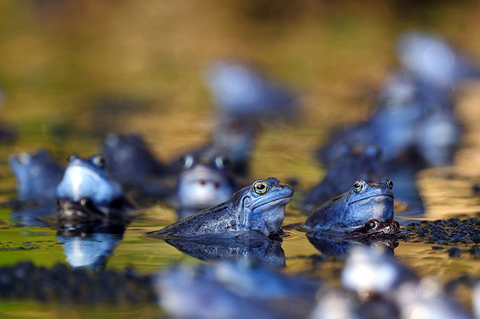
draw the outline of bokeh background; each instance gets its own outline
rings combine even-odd
[[[294,176],[309,183],[317,182],[319,171],[310,151],[327,138],[329,129],[340,124],[365,118],[374,104],[377,92],[384,78],[397,64],[394,47],[397,36],[404,31],[417,28],[438,32],[471,55],[480,59],[480,4],[475,1],[399,1],[243,0],[224,1],[218,0],[192,1],[184,0],[142,1],[48,0],[14,1],[5,0],[0,3],[0,83],[5,92],[3,107],[0,111],[1,120],[15,128],[18,134],[16,149],[23,150],[43,146],[51,148],[60,157],[67,156],[72,150],[85,156],[98,151],[98,145],[107,131],[142,133],[160,158],[169,159],[199,143],[205,142],[215,124],[210,96],[200,73],[210,60],[220,58],[237,59],[253,63],[270,76],[294,88],[302,94],[303,109],[298,123],[272,126],[261,135],[254,156],[253,175]]]
[[[0,85],[5,96],[0,111],[0,125],[16,132],[16,141],[0,146],[0,200],[4,202],[15,197],[15,181],[6,161],[12,153],[46,147],[62,162],[72,153],[88,156],[98,152],[107,132],[138,132],[146,139],[159,159],[166,161],[206,142],[217,123],[211,97],[202,77],[203,68],[214,59],[236,59],[253,64],[270,77],[301,93],[302,106],[297,121],[268,124],[260,135],[252,159],[252,179],[276,176],[283,181],[294,177],[303,190],[320,180],[324,170],[314,159],[313,150],[326,141],[331,128],[367,118],[375,103],[378,92],[386,76],[398,66],[395,50],[396,39],[403,32],[416,28],[439,33],[480,63],[480,2],[471,0],[446,1],[380,0],[230,0],[164,0],[160,1],[144,0],[1,0],[0,5]],[[475,82],[461,89],[457,109],[468,130],[454,166],[446,172],[426,171],[418,176],[429,219],[480,211],[480,202],[471,187],[480,180],[480,136],[477,122],[480,117],[480,86]],[[54,230],[9,228],[10,210],[1,209],[0,215],[2,265],[33,258],[36,264],[48,266],[64,260],[62,248],[56,242]],[[154,271],[169,264],[173,258],[184,260],[184,256],[173,248],[144,237],[145,232],[157,229],[160,225],[140,222],[127,232],[124,240],[109,263],[110,268],[119,270],[130,264],[142,271]],[[445,280],[465,271],[478,275],[478,261],[470,259],[451,260],[442,251],[432,255],[429,245],[413,244],[399,246],[394,253],[423,275],[435,273]],[[68,314],[48,307],[31,311],[27,302],[3,304],[4,315],[29,318],[66,316],[73,318],[98,317],[112,317],[112,309],[82,309]],[[294,235],[283,244],[287,256],[318,253]],[[152,306],[152,314],[144,309],[116,309],[119,317],[157,316],[158,309]],[[287,259],[287,272],[305,269],[306,261]],[[156,206],[150,214],[174,218],[172,210]],[[332,267],[326,274],[338,275],[338,268]]]

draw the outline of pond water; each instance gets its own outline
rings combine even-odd
[[[244,13],[234,16],[240,27],[227,29],[233,10],[212,0],[201,6],[185,1],[155,5],[152,0],[136,6],[135,1],[124,1],[116,9],[90,1],[67,1],[63,6],[50,1],[32,1],[22,5],[12,1],[4,1],[0,19],[0,35],[5,39],[0,46],[5,54],[0,64],[0,84],[5,86],[3,122],[14,128],[18,135],[16,142],[3,144],[0,149],[0,202],[5,203],[15,198],[15,180],[6,162],[11,154],[46,147],[61,161],[74,153],[87,156],[98,153],[107,132],[140,132],[160,159],[169,160],[185,151],[206,142],[215,122],[208,95],[199,75],[203,66],[209,59],[224,55],[253,59],[266,66],[273,74],[290,80],[303,94],[304,107],[297,122],[266,125],[257,142],[251,161],[251,181],[272,176],[283,182],[293,179],[299,182],[297,192],[286,211],[285,225],[303,222],[306,217],[293,208],[304,190],[318,182],[325,171],[314,159],[313,151],[328,139],[328,134],[334,126],[365,118],[375,98],[377,89],[395,59],[390,48],[398,32],[406,27],[418,26],[420,20],[450,35],[480,56],[480,41],[471,41],[476,25],[475,4],[467,1],[464,8],[443,4],[436,9],[424,8],[418,14],[426,20],[411,15],[404,21],[396,13],[399,8],[385,5],[371,11],[346,1],[340,5],[308,8],[308,1],[304,1],[304,9],[289,16],[287,10],[278,12],[283,18],[276,22],[262,7],[244,7],[236,2],[233,8]],[[480,84],[471,82],[459,95],[457,108],[466,130],[453,166],[422,171],[417,178],[426,209],[425,220],[443,219],[458,216],[474,216],[480,212],[480,199],[473,191],[473,186],[480,181],[480,133],[477,122],[480,117]],[[130,266],[142,273],[154,273],[177,262],[200,263],[197,259],[181,252],[162,241],[144,235],[175,221],[176,215],[167,203],[143,209],[141,217],[131,223],[109,259],[106,268],[120,271]],[[54,227],[18,227],[12,220],[12,209],[4,206],[0,211],[0,267],[28,260],[38,265],[50,267],[67,261]],[[456,258],[450,258],[446,250],[434,250],[431,243],[399,241],[394,253],[397,259],[415,269],[419,275],[434,275],[444,283],[463,274],[480,277],[480,262],[467,252]],[[25,301],[2,301],[0,305],[0,317],[33,318],[161,317],[161,311],[153,305],[112,307],[107,305],[92,308],[74,307]],[[285,273],[307,272],[337,286],[341,261],[330,260],[317,264],[312,257],[321,254],[307,239],[303,232],[290,228],[282,244],[286,259]],[[451,30],[444,28],[447,21],[456,27]],[[212,11],[213,22],[206,18]],[[254,18],[258,14],[266,14],[264,18]],[[473,245],[458,246],[466,250]],[[261,1],[267,8],[270,1]]]

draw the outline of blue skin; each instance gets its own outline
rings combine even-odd
[[[414,272],[410,269],[396,261],[393,254],[379,246],[367,247],[358,246],[354,248],[346,261],[345,267],[342,271],[342,283],[345,288],[356,291],[360,293],[365,292],[385,294],[395,294],[401,285],[408,283],[418,283],[418,278]],[[370,274],[376,274],[374,277]]]
[[[459,143],[462,131],[458,120],[453,113],[453,96],[451,91],[441,88],[433,87],[405,73],[399,73],[388,79],[380,95],[377,109],[367,121],[350,126],[335,134],[330,143],[320,149],[317,154],[321,161],[328,164],[340,155],[345,144],[354,147],[365,145],[376,145],[381,148],[384,162],[395,161],[399,159],[403,161],[416,161],[421,160],[425,166],[443,166],[452,164],[454,155]]]
[[[275,310],[255,299],[230,291],[228,287],[214,278],[210,273],[200,270],[193,269],[184,265],[178,265],[159,274],[155,285],[158,289],[158,295],[161,296],[159,302],[164,310],[169,314],[177,318],[196,318],[200,319],[212,318],[212,314],[215,314],[215,318],[222,318],[226,319],[233,318],[256,318],[275,319],[292,318],[291,314],[289,314]]]
[[[226,201],[233,195],[237,188],[233,179],[227,171],[225,167],[227,163],[225,159],[221,157],[217,157],[210,161],[196,158],[193,156],[188,156],[184,158],[184,170],[178,177],[177,181],[175,206],[176,206],[179,217],[183,218],[207,208],[217,205]]]
[[[17,189],[18,199],[23,202],[32,201],[41,204],[51,204],[56,202],[56,188],[62,179],[65,170],[52,158],[46,150],[41,150],[34,154],[22,153],[18,155],[10,156],[9,163],[11,168],[17,180]]]
[[[238,262],[226,260],[218,263],[211,269],[216,279],[228,286],[231,290],[243,295],[248,296],[256,300],[295,299],[303,301],[314,302],[316,293],[320,285],[318,281],[312,278],[297,276],[291,276],[264,266],[256,265],[242,261]]]
[[[165,175],[166,171],[165,167],[157,161],[145,142],[140,136],[134,134],[122,135],[111,133],[107,135],[103,148],[107,170],[115,179],[122,182],[141,181],[153,177]]]
[[[395,221],[383,223],[377,223],[375,228],[371,229],[367,229],[370,227],[365,227],[357,232],[349,234],[312,231],[306,234],[309,241],[322,255],[329,256],[343,256],[348,255],[352,248],[360,246],[364,246],[366,247],[378,245],[384,247],[392,253],[398,244],[395,237],[388,236],[399,232],[399,226]]]
[[[230,160],[229,171],[240,177],[246,177],[249,172],[249,165],[250,155],[254,147],[260,127],[259,123],[250,119],[240,119],[228,118],[223,120],[215,129],[208,144],[192,151],[187,154],[203,158],[213,158],[221,156]],[[177,158],[171,166],[172,170],[179,171],[184,167],[178,167],[180,162]]]
[[[165,239],[182,237],[187,238],[212,237],[225,238],[236,238],[250,232],[257,232],[266,236],[281,233],[281,225],[285,216],[285,207],[293,195],[294,191],[289,185],[280,184],[278,179],[271,177],[265,180],[260,180],[253,183],[252,186],[244,188],[233,195],[228,201],[208,209],[202,211],[168,226],[157,232],[148,233],[150,235],[157,236]]]
[[[281,246],[282,240],[273,240],[266,238],[263,234],[255,232],[250,232],[243,237],[232,239],[220,239],[218,238],[204,239],[205,238],[193,240],[192,238],[184,239],[167,239],[166,242],[180,251],[198,259],[205,261],[220,260],[243,260],[250,263],[266,265],[270,267],[280,268],[285,267],[285,254]]]
[[[378,223],[384,223],[393,219],[394,209],[394,195],[392,191],[393,183],[386,178],[382,178],[378,183],[369,183],[363,180],[357,180],[351,190],[344,194],[333,199],[313,212],[311,216],[305,221],[304,228],[311,231],[316,230],[323,230],[345,232],[354,232],[357,230],[362,229],[367,225],[372,228],[376,227]]]
[[[311,210],[323,204],[329,200],[348,191],[353,183],[358,179],[369,180],[378,180],[383,174],[383,168],[380,159],[381,156],[379,148],[371,146],[364,148],[351,149],[345,146],[345,153],[329,165],[325,176],[320,183],[313,187],[306,195],[300,204],[300,208]]]
[[[105,170],[103,157],[96,155],[87,160],[72,154],[70,158],[63,178],[57,189],[57,199],[66,198],[75,201],[79,201],[83,198],[87,198],[92,201],[95,206],[101,210],[107,210],[112,207],[117,206],[124,201],[123,193],[118,183],[107,174]]]
[[[94,233],[89,236],[65,236],[59,235],[58,240],[62,245],[67,261],[72,268],[85,267],[96,271],[104,269],[108,260],[119,243],[123,238],[123,234],[98,233]]]
[[[277,115],[293,115],[296,104],[298,99],[296,95],[285,88],[268,80],[261,75],[250,66],[236,62],[218,61],[210,64],[207,70],[206,75],[207,83],[212,91],[215,103],[220,110],[228,116],[237,118],[241,117],[248,118],[252,116],[259,117],[264,117],[269,120],[273,119]]]
[[[425,82],[432,85],[446,88],[453,87],[470,78],[480,78],[480,68],[467,57],[457,51],[444,39],[438,35],[415,31],[403,34],[398,41],[398,54],[401,62],[405,68]]]

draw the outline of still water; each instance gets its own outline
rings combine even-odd
[[[293,177],[299,180],[299,188],[291,204],[287,207],[284,225],[303,222],[305,218],[301,213],[291,208],[302,194],[301,189],[322,176],[322,171],[316,168],[314,160],[309,158],[311,151],[310,145],[315,145],[320,138],[297,125],[278,128],[267,128],[260,138],[252,164],[255,178],[265,178],[270,175],[275,176],[283,181]],[[202,262],[179,251],[161,240],[145,237],[146,233],[160,228],[176,220],[175,212],[166,203],[144,209],[140,218],[131,223],[109,260],[106,268],[121,271],[127,267],[131,267],[142,273],[153,273],[177,262],[196,263]],[[427,213],[424,219],[432,220],[459,216],[472,215],[480,211],[480,203],[473,193],[472,187],[476,181],[475,167],[471,167],[469,160],[480,155],[480,151],[474,145],[466,143],[459,153],[457,163],[452,167],[422,172],[419,178],[422,195],[426,203]],[[1,265],[10,265],[30,259],[37,265],[50,267],[57,263],[65,263],[66,259],[63,248],[54,228],[17,227],[12,221],[10,208],[2,208],[0,222],[0,243]],[[456,258],[449,258],[446,245],[444,250],[432,250],[433,245],[422,242],[406,242],[400,240],[394,252],[397,259],[411,266],[421,275],[433,275],[446,282],[463,274],[480,276],[480,267],[477,260],[467,252]],[[304,233],[290,228],[282,244],[286,259],[286,272],[293,273],[306,272],[334,285],[338,284],[339,272],[343,263],[334,259],[318,263],[314,257],[321,254],[307,239]],[[106,306],[87,309],[73,307],[65,309],[56,305],[43,305],[32,302],[2,301],[2,317],[7,316],[31,318],[47,316],[57,317],[70,316],[102,317],[111,312],[125,318],[141,314],[145,316],[160,316],[161,312],[152,305],[138,306],[125,306],[120,309]],[[2,200],[6,201],[15,198],[15,181],[9,170],[6,160],[9,154],[22,147],[6,145],[2,150],[3,159],[1,168],[4,173],[4,180],[2,184]],[[85,149],[85,154],[97,153],[101,139],[82,135],[82,143],[93,146]],[[312,176],[310,180],[295,172],[294,164],[302,161],[309,162],[302,169],[304,176]],[[61,152],[74,153],[76,149],[67,147],[81,142],[73,138]],[[475,141],[476,137],[472,129],[465,140]],[[300,148],[295,151],[288,151],[290,146],[300,144]],[[262,167],[265,162],[269,163],[268,173],[258,173],[268,169]],[[473,245],[465,245],[458,248],[467,250]],[[292,143],[300,139],[303,143]],[[271,171],[278,171],[277,175]]]

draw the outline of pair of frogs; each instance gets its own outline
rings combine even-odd
[[[237,192],[228,201],[181,220],[149,235],[156,236],[166,239],[177,238],[197,238],[214,236],[220,238],[243,238],[247,232],[253,231],[258,234],[268,237],[282,234],[281,225],[285,216],[285,207],[293,195],[294,191],[290,186],[280,183],[278,179],[271,177],[264,180],[255,181],[252,185]],[[306,221],[303,227],[308,231],[335,231],[345,233],[363,234],[378,233],[394,233],[399,226],[393,219],[393,212],[394,196],[392,191],[393,183],[384,177],[378,183],[371,183],[361,180],[356,181],[351,190],[344,194],[336,197],[317,209],[313,213]]]
[[[293,195],[293,190],[290,186],[282,184],[274,177],[263,180],[258,180],[248,187],[242,189],[224,202],[164,228],[160,231],[151,234],[165,238],[178,237],[192,237],[213,236],[227,238],[244,237],[246,232],[254,231],[267,237],[280,234],[285,214],[285,207]],[[304,226],[308,231],[323,230],[338,230],[343,232],[366,233],[381,231],[389,231],[394,228],[393,217],[393,203],[392,182],[387,179],[382,179],[377,183],[371,183],[361,180],[357,181],[350,191],[333,199],[316,210],[307,220]],[[121,216],[127,203],[120,186],[104,171],[104,162],[101,156],[95,156],[87,160],[76,156],[72,156],[55,193],[59,199],[63,214],[59,217],[69,220],[81,217],[82,215],[95,216]]]

